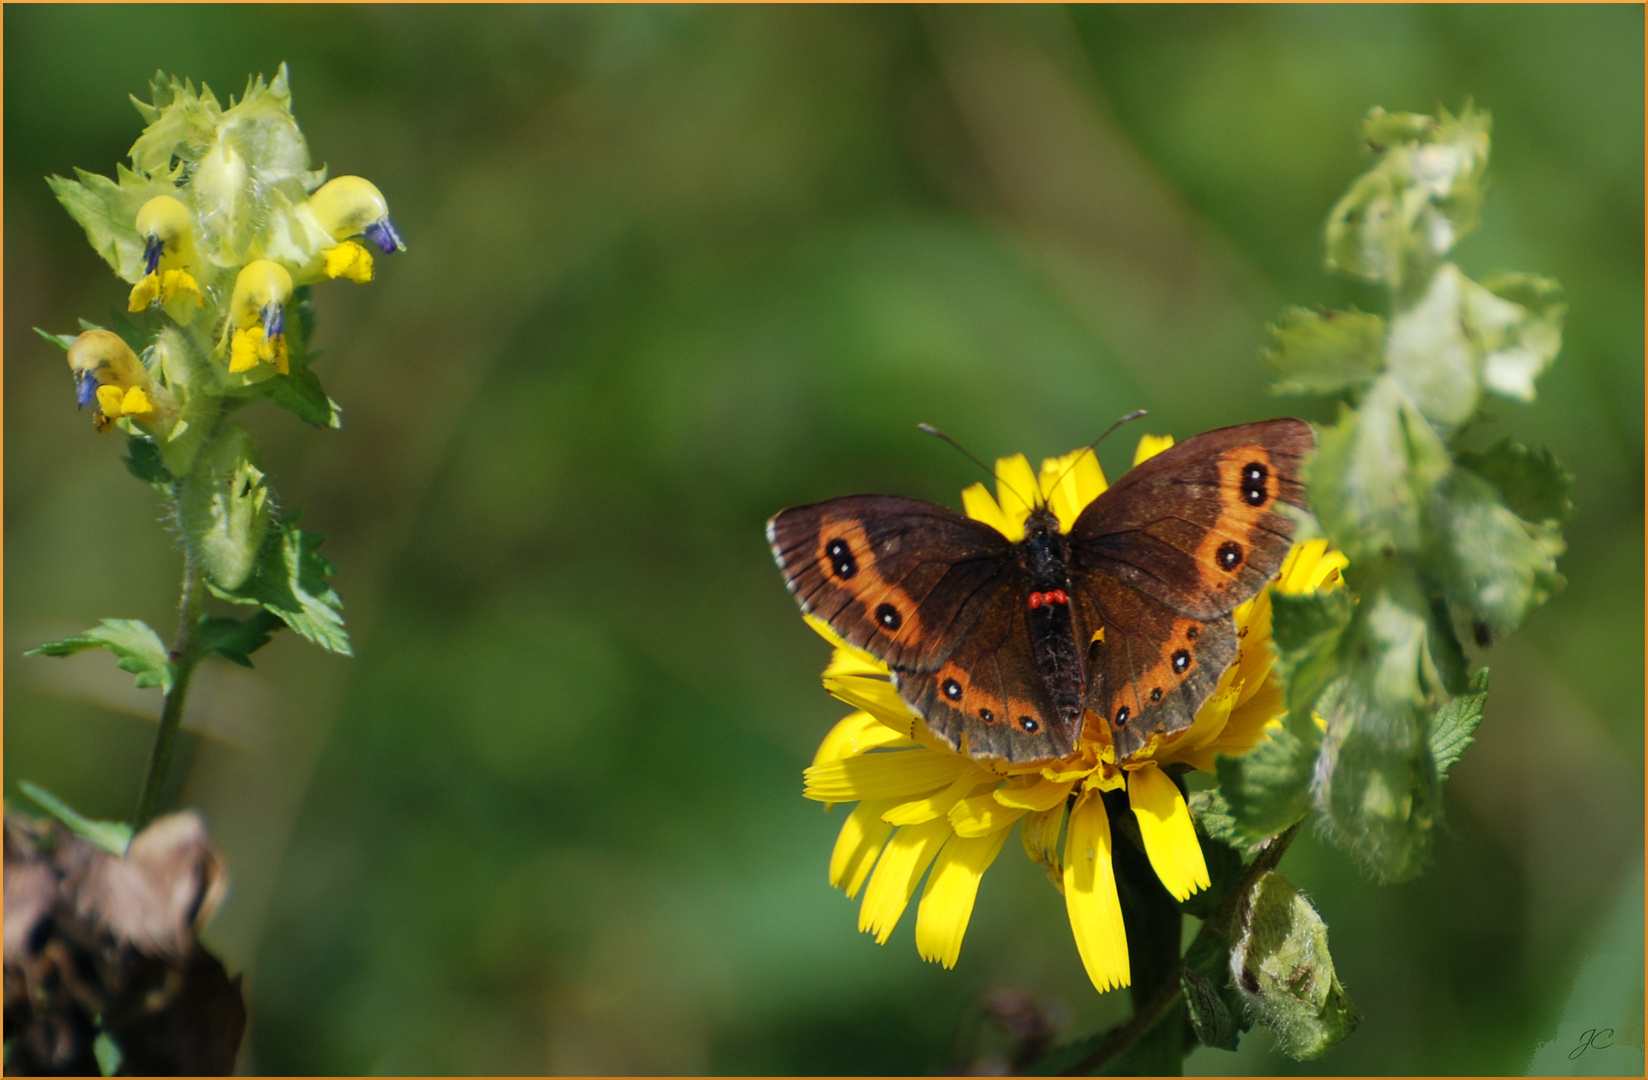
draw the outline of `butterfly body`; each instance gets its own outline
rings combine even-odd
[[[846,640],[886,662],[901,697],[941,741],[976,759],[1018,766],[1056,761],[1075,752],[1089,710],[1108,723],[1119,759],[1137,754],[1155,737],[1186,729],[1238,652],[1230,611],[1258,592],[1279,567],[1291,541],[1293,521],[1277,504],[1305,507],[1299,464],[1315,438],[1300,420],[1276,420],[1204,433],[1143,462],[1082,510],[1066,533],[1047,505],[1032,507],[1019,540],[935,504],[893,496],[851,496],[784,510],[768,523],[767,536],[787,585],[805,611],[821,618]]]

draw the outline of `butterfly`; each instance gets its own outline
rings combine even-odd
[[[1296,521],[1281,506],[1307,508],[1300,467],[1316,441],[1310,425],[1292,418],[1209,430],[1135,466],[1083,509],[1066,534],[1044,500],[1032,506],[1021,541],[939,505],[892,495],[847,496],[783,510],[767,522],[767,539],[788,588],[805,612],[821,618],[843,639],[887,663],[899,695],[944,744],[977,760],[1027,765],[1057,761],[1075,752],[1089,710],[1108,724],[1119,761],[1188,727],[1238,653],[1232,609],[1257,594],[1278,570],[1291,544]]]

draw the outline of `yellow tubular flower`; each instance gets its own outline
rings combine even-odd
[[[288,352],[284,334],[285,308],[292,296],[293,284],[289,271],[271,260],[256,260],[242,269],[237,278],[230,305],[228,326],[231,336],[228,370],[237,373],[253,370],[260,362],[272,363],[280,374],[288,374]]]
[[[378,247],[384,255],[405,249],[405,244],[390,219],[386,201],[374,184],[358,176],[341,176],[330,181],[313,193],[307,205],[317,224],[341,244],[325,252],[324,274],[331,278],[342,276],[360,283],[371,281],[373,273],[372,256],[363,246],[349,241],[351,237],[364,236]]]
[[[122,338],[109,330],[95,329],[81,333],[68,350],[68,362],[75,378],[77,402],[82,408],[95,402],[99,409],[93,416],[94,427],[100,432],[106,430],[114,420],[126,416],[143,421],[157,418],[156,391],[148,372],[140,360]]]
[[[1187,803],[1167,767],[1212,772],[1216,756],[1247,753],[1279,725],[1287,710],[1270,646],[1271,591],[1305,592],[1338,587],[1346,559],[1318,539],[1296,545],[1267,589],[1234,610],[1239,653],[1189,727],[1118,763],[1107,726],[1091,714],[1074,754],[1052,765],[1008,768],[971,761],[937,742],[893,688],[887,665],[843,640],[817,617],[805,620],[835,648],[823,681],[828,692],[858,709],[828,733],[805,777],[804,796],[823,803],[859,802],[841,829],[830,865],[830,882],[854,898],[864,889],[858,926],[884,943],[926,872],[928,876],[916,916],[916,943],[921,957],[950,967],[956,964],[979,884],[1015,824],[1022,822],[1023,847],[1063,891],[1071,927],[1085,970],[1099,991],[1130,985],[1129,957],[1111,856],[1114,833],[1101,792],[1124,789],[1150,864],[1170,894],[1182,900],[1211,884]],[[1091,449],[1044,461],[1038,475],[1021,455],[997,461],[998,498],[979,483],[962,492],[965,513],[1014,539],[1021,538],[1031,496],[1044,499],[1065,531],[1108,485]],[[1137,446],[1135,465],[1173,445],[1171,437],[1146,435]]]
[[[147,201],[139,210],[135,220],[136,230],[145,241],[144,260],[145,275],[133,288],[129,297],[129,311],[140,312],[158,300],[177,321],[186,321],[196,307],[205,303],[198,284],[188,271],[195,258],[192,219],[186,207],[178,200],[169,196],[158,196]]]

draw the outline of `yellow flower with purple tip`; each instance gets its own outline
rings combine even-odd
[[[282,265],[262,258],[249,264],[239,272],[231,299],[228,325],[229,339],[229,372],[240,373],[253,370],[261,363],[271,363],[279,374],[288,374],[289,356],[285,335],[285,310],[294,290],[290,273]]]
[[[350,239],[361,235],[386,255],[406,248],[390,217],[386,201],[378,188],[369,181],[357,176],[341,176],[329,181],[310,196],[307,207],[317,225],[339,244],[325,251],[324,273],[330,278],[343,277],[362,283],[372,280],[373,258],[368,249]]]
[[[82,408],[95,403],[97,407],[93,420],[96,430],[105,432],[114,420],[126,417],[140,421],[152,421],[159,417],[158,392],[142,362],[122,338],[109,330],[95,329],[86,331],[76,337],[68,350],[68,362],[75,378],[77,403]]]
[[[826,736],[805,776],[805,797],[827,803],[858,802],[839,832],[830,863],[830,882],[852,898],[862,894],[858,926],[884,943],[926,877],[916,913],[915,939],[922,958],[955,966],[982,878],[1017,824],[1027,856],[1044,867],[1062,892],[1076,945],[1090,980],[1101,991],[1131,984],[1126,936],[1112,862],[1113,832],[1103,792],[1123,790],[1150,865],[1168,892],[1181,901],[1211,884],[1187,804],[1173,776],[1190,768],[1211,773],[1216,756],[1245,753],[1260,743],[1287,712],[1270,645],[1271,592],[1305,592],[1338,586],[1345,558],[1318,539],[1294,546],[1271,585],[1232,612],[1240,642],[1238,654],[1189,728],[1147,746],[1132,758],[1118,763],[1107,725],[1090,713],[1074,754],[1048,766],[992,767],[953,752],[931,736],[896,692],[886,664],[843,640],[815,616],[806,621],[835,647],[823,679],[826,690],[856,709]],[[1022,454],[997,461],[997,498],[979,483],[962,492],[965,512],[1013,539],[1021,537],[1032,507],[1019,493],[1038,492],[1065,531],[1108,484],[1091,449],[1044,461],[1038,477]],[[1135,453],[1135,465],[1172,445],[1170,437],[1145,436]]]
[[[135,228],[144,241],[144,275],[133,288],[129,296],[129,311],[141,312],[157,301],[179,322],[187,322],[195,308],[205,303],[198,284],[188,270],[195,260],[192,220],[188,210],[180,201],[169,196],[157,196],[145,202],[136,215]]]

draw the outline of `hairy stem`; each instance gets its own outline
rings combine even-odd
[[[194,646],[202,591],[204,587],[201,570],[192,547],[186,542],[184,546],[184,569],[179,608],[179,625],[169,654],[174,670],[171,686],[165,697],[163,709],[140,794],[134,824],[134,831],[141,831],[156,815],[163,786],[173,755],[193,672],[198,662]]]

